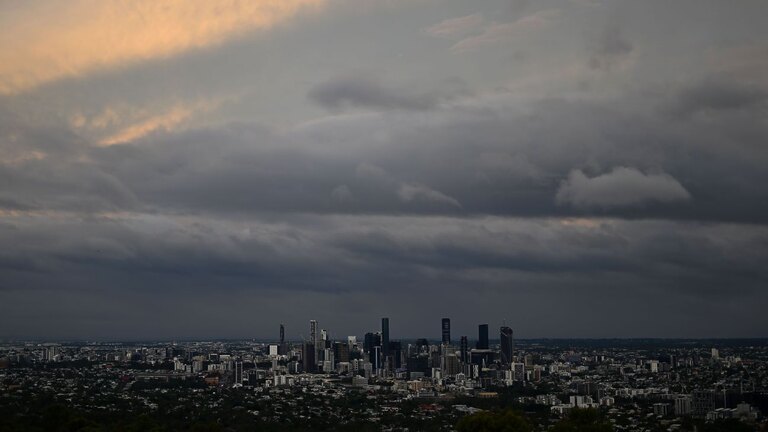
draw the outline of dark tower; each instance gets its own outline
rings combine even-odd
[[[488,333],[489,328],[488,324],[480,324],[478,330],[479,328],[479,333],[477,345],[477,349],[489,349],[489,331]]]
[[[381,334],[368,333],[365,335],[364,346],[365,352],[369,354],[369,359],[372,364],[376,364],[377,349],[375,348],[381,346]]]
[[[390,343],[389,334],[389,318],[382,318],[381,323],[381,339],[382,355],[385,357],[389,355],[389,341]]]
[[[303,345],[302,356],[303,366],[304,372],[310,373],[315,371],[315,345],[306,341]]]
[[[284,344],[285,340],[285,331],[284,324],[280,324],[280,328],[279,339],[281,345]]]
[[[451,341],[450,330],[450,319],[448,318],[443,318],[442,321],[442,343],[446,345],[450,345]]]
[[[461,360],[464,364],[469,362],[469,357],[468,352],[469,354],[468,345],[468,340],[467,336],[461,336],[460,341],[460,350]]]
[[[501,356],[501,360],[503,364],[511,364],[513,359],[513,349],[514,345],[513,336],[513,330],[509,327],[503,325],[500,329],[500,340]]]

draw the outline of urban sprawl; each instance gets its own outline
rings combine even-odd
[[[279,326],[279,337],[274,340],[127,343],[10,341],[0,344],[0,430],[45,428],[43,422],[84,422],[91,425],[148,423],[178,430],[199,423],[232,430],[250,430],[255,426],[280,430],[454,430],[462,418],[478,413],[512,409],[526,417],[536,429],[546,430],[578,410],[593,410],[615,431],[658,431],[697,430],[712,425],[737,425],[749,431],[766,427],[762,415],[768,408],[768,343],[764,340],[517,340],[509,326],[490,328],[488,324],[479,324],[477,337],[452,338],[450,318],[441,319],[441,339],[393,340],[389,332],[389,318],[382,318],[379,331],[335,340],[312,319],[306,340],[286,341],[284,325]]]

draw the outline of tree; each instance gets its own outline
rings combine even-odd
[[[612,425],[603,418],[597,410],[591,409],[574,409],[567,417],[559,422],[553,427],[552,432],[611,432],[613,429]]]
[[[457,423],[457,432],[533,432],[533,425],[524,417],[520,414],[512,410],[505,410],[503,411],[484,411],[467,416],[463,418]]]

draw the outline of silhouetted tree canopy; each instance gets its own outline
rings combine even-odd
[[[533,432],[533,425],[523,416],[519,413],[513,410],[506,410],[504,411],[485,411],[473,414],[463,418],[457,423],[457,432]]]
[[[597,410],[591,409],[574,409],[568,416],[559,422],[553,427],[552,432],[611,432],[613,428],[610,422],[606,421]]]

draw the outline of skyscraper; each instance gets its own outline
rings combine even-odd
[[[381,323],[381,335],[382,341],[381,339],[382,355],[386,357],[389,355],[389,318],[382,318]]]
[[[489,328],[488,324],[480,324],[478,329],[479,331],[477,346],[478,349],[489,349]]]
[[[364,343],[363,347],[365,352],[370,352],[373,348],[375,345],[375,334],[370,332],[365,334],[364,339]]]
[[[503,325],[500,329],[500,340],[501,356],[501,360],[503,364],[511,364],[513,360],[513,349],[514,345],[513,336],[513,330],[509,327]]]
[[[310,342],[305,342],[302,347],[302,359],[304,372],[315,372],[315,345]]]
[[[316,345],[318,341],[317,322],[316,320],[310,320],[310,342],[315,345]]]
[[[468,345],[468,340],[467,336],[461,336],[460,341],[460,350],[461,360],[464,364],[469,362],[469,357],[468,352],[469,354]]]
[[[443,318],[442,321],[442,343],[448,345],[450,345],[451,341],[450,328],[450,319],[448,318]]]
[[[284,344],[285,340],[285,331],[284,324],[281,323],[280,326],[279,340],[281,345]]]
[[[243,362],[241,361],[236,361],[234,364],[234,383],[237,384],[242,384],[244,380],[243,373]]]
[[[336,361],[341,362],[349,362],[349,345],[345,343],[341,342],[334,342],[333,347],[334,357]]]

